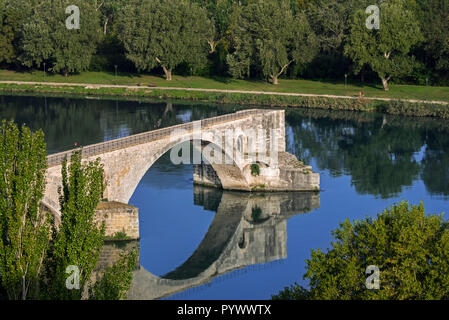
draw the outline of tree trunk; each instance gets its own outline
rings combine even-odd
[[[107,33],[107,27],[109,19],[110,18],[106,18],[104,25],[104,30],[103,31],[105,36]]]
[[[172,70],[170,69],[168,69],[164,67],[162,67],[165,74],[166,79],[167,81],[171,81],[172,79]]]
[[[216,42],[213,40],[208,40],[208,45],[209,43],[210,49],[209,54],[211,54],[215,52],[216,46]]]
[[[26,289],[25,280],[25,276],[22,276],[22,300],[26,300]]]
[[[389,79],[387,78],[381,78],[383,87],[385,91],[389,91],[388,82]]]
[[[272,82],[272,84],[277,85],[279,84],[278,77],[279,76],[271,76]]]

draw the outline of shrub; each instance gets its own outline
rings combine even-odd
[[[430,117],[449,118],[449,106],[445,105],[420,102],[421,103],[413,103],[401,100],[395,101],[389,101],[386,107],[385,111],[390,114],[397,115],[403,115],[425,117]]]
[[[260,174],[260,168],[258,164],[251,164],[251,172],[252,176],[259,176]]]
[[[443,219],[443,215],[426,215],[423,204],[416,206],[411,206],[406,202],[402,202],[385,210],[374,219],[369,218],[352,223],[347,220],[332,234],[336,241],[332,243],[332,248],[325,253],[320,250],[312,250],[311,258],[307,262],[307,270],[303,278],[309,280],[310,289],[308,290],[296,284],[280,292],[274,299],[332,299],[353,300],[386,299],[392,300],[429,299],[449,299],[449,223]],[[368,266],[377,266],[380,271],[380,288],[376,290],[368,290],[366,284],[368,276],[365,272]]]

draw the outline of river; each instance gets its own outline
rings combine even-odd
[[[287,109],[286,114],[286,131],[287,151],[294,154],[321,174],[321,192],[317,194],[289,193],[264,195],[227,192],[193,186],[192,166],[174,166],[167,155],[159,159],[144,176],[129,203],[140,210],[140,255],[141,273],[135,278],[146,283],[146,288],[133,292],[134,298],[197,299],[267,299],[295,281],[302,285],[308,285],[302,278],[311,249],[327,249],[332,241],[331,232],[343,221],[373,217],[389,206],[402,200],[417,204],[423,200],[427,213],[444,213],[449,206],[449,121],[435,119],[394,117],[367,113],[335,112],[319,110]],[[182,123],[233,112],[244,107],[176,102],[160,102],[47,97],[0,96],[0,119],[14,120],[19,124],[25,124],[34,129],[42,128],[45,134],[49,154],[72,148],[75,143],[82,146]],[[267,210],[277,210],[279,214],[276,219],[268,217]]]

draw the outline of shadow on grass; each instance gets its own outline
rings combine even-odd
[[[229,85],[229,84],[236,83],[236,80],[230,77],[215,76],[211,76],[210,79],[217,82]]]

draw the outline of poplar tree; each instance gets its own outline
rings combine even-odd
[[[88,163],[81,163],[81,151],[75,151],[71,156],[69,166],[66,158],[62,165],[62,186],[59,191],[60,195],[61,219],[61,225],[53,228],[53,241],[48,260],[44,281],[46,288],[47,298],[69,300],[78,300],[83,298],[84,292],[88,289],[92,272],[96,266],[104,238],[104,225],[96,225],[95,220],[95,210],[102,197],[104,189],[104,170],[98,159]],[[69,266],[75,266],[79,271],[79,289],[67,289],[66,282],[69,275],[65,272]]]
[[[45,186],[45,173],[47,164],[46,155],[46,146],[44,140],[44,133],[40,130],[34,133],[25,125],[20,129],[12,122],[2,121],[0,129],[0,280],[0,284],[8,299],[13,300],[35,298],[39,277],[43,264],[43,260],[49,246],[50,226],[50,219],[46,214],[39,210],[40,202],[43,197]]]

